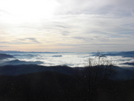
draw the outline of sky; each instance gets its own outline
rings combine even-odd
[[[0,0],[0,50],[25,51],[39,51],[44,52],[48,51],[53,52],[94,52],[101,51],[99,52],[108,51],[134,51],[134,0]]]

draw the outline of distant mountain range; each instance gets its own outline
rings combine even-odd
[[[11,55],[5,54],[1,54],[0,52],[0,59],[13,58],[13,56]]]
[[[103,57],[108,56],[117,56],[130,57],[134,57],[134,51],[123,51],[121,52],[104,52],[96,53],[98,52],[93,52],[93,56],[99,56]]]
[[[43,52],[39,52],[37,51],[38,52],[34,51],[26,51],[28,52],[24,51],[9,51],[11,50],[7,51],[4,51],[0,50],[0,53],[74,53],[72,52],[47,52],[49,51]]]
[[[19,53],[20,52],[20,53],[29,53],[30,52],[30,53],[74,53],[74,52],[48,52],[47,50],[46,52],[39,52],[39,51],[36,52],[36,51],[28,51],[26,52],[26,51],[11,51],[10,49],[9,51],[3,51],[3,50],[0,50],[0,53]],[[113,51],[113,52],[87,52],[87,53],[93,53],[93,54],[100,53],[100,54],[105,54],[106,55],[107,54],[115,55],[115,54],[133,54],[134,53],[134,51],[119,51],[119,52]],[[86,53],[86,52],[85,53]]]

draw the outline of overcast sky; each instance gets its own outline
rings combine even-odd
[[[93,52],[101,51],[99,52],[106,51],[134,51],[134,0],[0,0],[0,50],[5,50],[28,51],[35,51],[68,52]]]

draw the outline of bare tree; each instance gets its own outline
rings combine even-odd
[[[100,56],[103,56],[99,54],[95,59],[96,60],[93,60],[89,59],[89,63],[88,66],[87,66],[82,70],[81,70],[79,74],[80,74],[82,78],[79,78],[82,80],[80,80],[82,83],[81,82],[82,86],[87,86],[85,87],[87,92],[88,92],[88,97],[89,101],[97,101],[93,98],[97,95],[94,94],[97,94],[97,91],[102,84],[103,84],[105,80],[109,79],[109,78],[117,73],[114,69],[113,67],[115,66],[112,64],[112,61],[107,59],[103,57]]]

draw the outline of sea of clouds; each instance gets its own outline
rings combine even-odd
[[[134,53],[133,51],[129,52],[104,52],[100,53],[96,52],[86,53],[74,53],[56,52],[4,52],[4,54],[8,54],[14,57],[10,58],[1,59],[0,63],[1,67],[3,65],[13,65],[30,64],[34,64],[46,66],[64,65],[66,65],[72,67],[83,67],[89,65],[89,59],[91,63],[92,62],[93,66],[94,64],[98,64],[99,63],[95,61],[97,61],[101,58],[102,62],[103,60],[105,61],[107,60],[111,63],[117,66],[124,67],[134,67]]]

